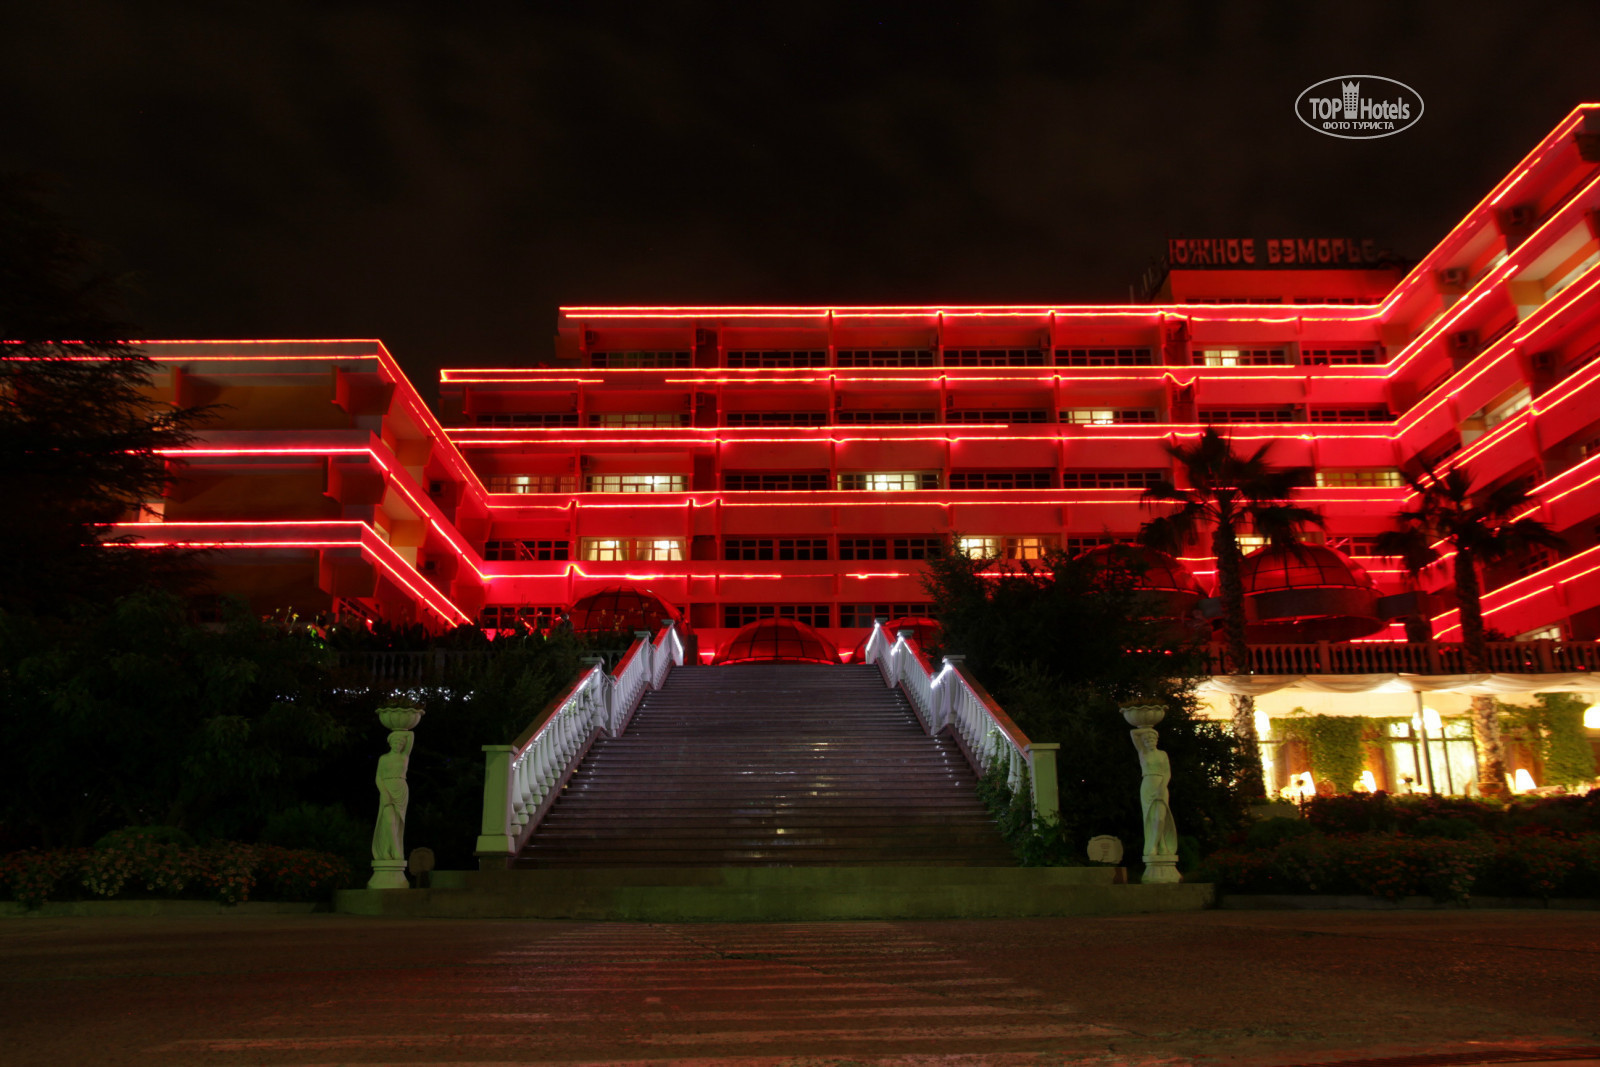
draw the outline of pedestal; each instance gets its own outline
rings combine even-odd
[[[395,860],[382,860],[374,859],[372,863],[373,873],[367,884],[368,889],[409,889],[410,885],[405,873],[407,861],[403,859]]]
[[[1140,880],[1142,884],[1172,884],[1179,883],[1181,879],[1177,867],[1178,856],[1173,855],[1147,855],[1143,857],[1145,868]]]

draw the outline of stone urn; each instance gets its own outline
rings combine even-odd
[[[424,709],[405,705],[380,707],[377,711],[377,715],[382,725],[390,731],[408,731],[416,728],[424,714]]]
[[[1165,706],[1160,704],[1133,704],[1120,707],[1121,713],[1129,725],[1135,728],[1153,728],[1163,720],[1166,712]]]

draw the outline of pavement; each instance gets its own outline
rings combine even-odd
[[[1600,1067],[1600,912],[1454,910],[1435,912],[1202,912],[1090,918],[746,924],[671,924],[377,919],[343,915],[156,918],[20,918],[0,920],[0,1063],[65,1065],[654,1063],[767,1065],[954,1064],[1238,1065],[1256,1067],[1390,1060],[1397,1067],[1556,1061]]]

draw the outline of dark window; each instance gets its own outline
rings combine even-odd
[[[827,354],[825,350],[738,350],[726,352],[726,365],[730,368],[762,368],[817,367],[827,366]]]
[[[1311,423],[1379,423],[1393,421],[1395,416],[1385,407],[1377,406],[1367,407],[1312,407],[1307,414]]]
[[[826,412],[816,411],[814,412],[725,412],[724,417],[725,424],[730,427],[827,425],[828,417]]]
[[[1065,552],[1069,555],[1075,556],[1093,548],[1128,540],[1128,538],[1120,537],[1113,535],[1101,535],[1099,536],[1069,536],[1064,540]]]
[[[555,606],[502,605],[485,607],[480,611],[479,626],[486,629],[515,629],[521,624],[535,630],[550,630],[562,614],[562,609]]]
[[[818,491],[827,489],[827,472],[728,472],[723,475],[724,490],[733,491]]]
[[[724,539],[724,560],[769,560],[794,561],[825,560],[829,558],[827,538],[757,538],[753,539]]]
[[[878,618],[889,619],[928,616],[932,610],[931,602],[907,602],[903,603],[860,603],[840,605],[840,627],[871,627]]]
[[[477,413],[473,417],[476,424],[482,426],[507,427],[575,427],[579,424],[577,412],[495,412],[493,413]]]
[[[889,538],[852,538],[840,537],[839,544],[839,561],[874,560],[884,560],[889,558]]]
[[[839,350],[836,354],[836,365],[842,367],[935,366],[935,354],[932,350],[912,349],[855,349],[851,350]]]
[[[690,366],[690,353],[686,351],[628,351],[590,352],[590,366],[600,368],[686,368]]]
[[[774,556],[774,539],[724,539],[723,559],[731,561],[773,560]]]
[[[1205,407],[1199,408],[1199,421],[1203,423],[1221,424],[1291,422],[1296,421],[1297,409],[1292,406],[1276,406],[1264,408]]]
[[[922,560],[942,555],[944,546],[943,537],[899,537],[891,539],[893,558],[897,560]]]
[[[950,473],[950,489],[1046,489],[1054,487],[1054,472],[1050,470],[1019,470],[1007,471],[957,470]]]
[[[570,542],[565,540],[490,540],[485,542],[484,559],[490,561],[517,560],[548,561],[562,561],[570,559]]]
[[[1089,367],[1112,366],[1148,366],[1154,363],[1152,349],[1135,347],[1119,348],[1067,348],[1055,350],[1055,363],[1060,366],[1085,366]]]
[[[1041,409],[961,409],[948,412],[946,418],[947,423],[1044,423],[1048,421],[1049,411]]]
[[[933,423],[936,419],[936,412],[932,410],[896,410],[892,411],[840,410],[835,413],[835,422],[839,424],[882,424]]]
[[[976,366],[980,367],[1003,366],[1047,366],[1046,352],[1039,349],[946,349],[944,353],[944,366]]]
[[[809,538],[807,539],[778,539],[778,559],[785,561],[791,560],[800,561],[826,561],[829,557],[827,538]]]
[[[1385,363],[1385,350],[1378,346],[1365,346],[1361,347],[1315,348],[1301,348],[1301,361],[1303,365],[1318,366],[1375,365]]]
[[[1068,470],[1063,473],[1063,487],[1068,489],[1125,488],[1144,488],[1166,480],[1169,476],[1167,471],[1159,470],[1137,470],[1129,471],[1099,470]]]
[[[827,627],[831,625],[831,606],[827,604],[724,604],[723,609],[723,625],[732,629],[766,618],[788,618],[815,627]]]

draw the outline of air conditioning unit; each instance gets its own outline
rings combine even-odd
[[[1453,331],[1449,337],[1450,348],[1457,352],[1468,352],[1477,350],[1479,339],[1477,331],[1473,330]]]
[[[696,329],[695,336],[695,345],[703,347],[712,346],[716,344],[716,335],[714,331],[706,329]]]
[[[1167,324],[1166,338],[1169,343],[1177,343],[1186,342],[1190,339],[1189,324],[1187,320],[1181,320]]]
[[[1519,205],[1506,209],[1502,214],[1502,231],[1509,231],[1515,230],[1519,231],[1531,228],[1534,218],[1534,210],[1532,205]]]
[[[592,348],[598,344],[598,335],[596,331],[590,330],[584,331],[584,343],[585,347]]]
[[[1554,373],[1557,353],[1550,351],[1542,351],[1531,354],[1529,358],[1530,368],[1533,372],[1541,374],[1549,374]]]
[[[433,559],[427,559],[422,562],[420,569],[421,573],[426,574],[431,574],[437,572],[437,561]]]
[[[579,457],[579,466],[581,470],[588,470],[591,465],[592,457],[588,455],[583,455]]]
[[[1440,270],[1436,273],[1440,287],[1459,289],[1465,288],[1468,278],[1467,269],[1462,267],[1453,267]]]

